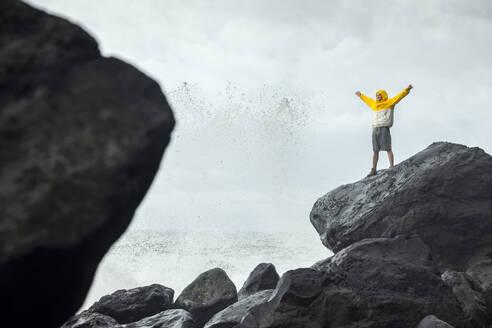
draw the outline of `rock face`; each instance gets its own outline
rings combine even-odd
[[[2,324],[6,326],[38,326],[40,317],[45,327],[58,327],[80,307],[90,285],[97,265],[110,246],[126,228],[155,175],[174,124],[172,112],[158,84],[134,68],[117,59],[101,57],[95,40],[78,27],[64,20],[35,9],[17,0],[1,0],[0,5],[0,175],[0,288],[2,292],[0,307],[7,314]]]
[[[431,253],[441,268],[448,268],[463,272],[465,264],[477,253],[486,248],[492,247],[492,172],[492,157],[479,148],[470,148],[460,145],[442,142],[434,144],[391,169],[380,171],[376,176],[351,184],[343,185],[328,193],[315,202],[309,218],[319,234],[324,245],[336,252],[364,238],[391,237],[399,235],[417,235],[431,248]]]
[[[275,266],[270,263],[261,263],[255,267],[255,268],[250,274],[243,286],[238,293],[238,299],[240,300],[256,293],[259,291],[269,289],[274,289],[280,277],[276,271]]]
[[[103,297],[89,308],[89,311],[97,312],[112,317],[119,323],[130,323],[155,314],[159,313],[172,307],[173,303],[174,290],[158,284],[126,290],[119,290],[109,295]]]
[[[236,287],[227,275],[225,271],[219,268],[214,268],[199,275],[194,281],[184,288],[182,292],[175,301],[175,307],[187,310],[191,313],[197,324],[201,327],[216,313],[238,301]]]

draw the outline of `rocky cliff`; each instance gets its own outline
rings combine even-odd
[[[58,327],[81,306],[97,265],[110,246],[126,228],[155,175],[174,124],[173,114],[158,84],[135,68],[115,58],[103,58],[94,39],[79,27],[57,17],[45,13],[16,0],[1,0],[0,5],[0,167],[0,278],[2,327]]]

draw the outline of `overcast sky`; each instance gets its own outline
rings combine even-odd
[[[371,167],[371,110],[353,93],[358,90],[372,97],[378,89],[385,89],[391,98],[411,83],[414,87],[410,94],[396,106],[392,136],[396,164],[436,141],[450,141],[483,148],[488,153],[492,152],[490,95],[492,90],[492,1],[486,0],[465,2],[456,0],[344,1],[309,1],[263,0],[231,1],[102,0],[98,1],[30,0],[31,4],[80,24],[97,39],[103,55],[120,58],[134,65],[158,81],[173,107],[177,120],[177,125],[158,174],[133,223],[133,228],[183,228],[197,230],[293,230],[314,231],[309,221],[309,212],[316,199],[341,184],[353,182],[365,176]],[[386,155],[382,152],[379,168],[388,167]]]

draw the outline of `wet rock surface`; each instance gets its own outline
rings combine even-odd
[[[44,327],[58,327],[80,307],[91,283],[97,265],[110,246],[125,230],[155,175],[174,125],[173,114],[158,84],[135,68],[117,59],[101,57],[95,40],[79,27],[64,20],[35,9],[20,1],[4,0],[0,2],[0,113],[0,203],[2,219],[0,223],[0,287],[2,294],[0,306],[4,312],[10,314],[3,323],[7,326],[38,326],[41,317]],[[29,316],[25,316],[25,309],[29,309]]]
[[[270,263],[259,263],[250,274],[247,279],[238,293],[238,299],[240,300],[256,293],[262,290],[270,289],[274,289],[280,277],[277,272],[274,265]]]
[[[383,170],[373,177],[363,179],[358,182],[341,186],[328,193],[315,202],[309,218],[319,234],[324,245],[336,252],[364,238],[393,237],[397,235],[417,235],[430,247],[433,257],[442,269],[448,268],[461,271],[469,259],[482,249],[492,246],[492,198],[492,157],[479,148],[469,148],[465,146],[451,143],[440,142],[434,144],[391,169]]]
[[[225,271],[219,268],[214,268],[201,274],[183,290],[176,300],[174,306],[178,308],[184,309],[190,312],[198,325],[203,326],[213,315],[238,301],[236,287],[230,279]]]
[[[89,308],[89,311],[97,312],[112,317],[119,323],[128,323],[137,321],[143,318],[148,317],[171,308],[173,304],[174,290],[158,284],[154,284],[149,286],[140,287],[128,290],[119,290],[111,294],[103,297]]]

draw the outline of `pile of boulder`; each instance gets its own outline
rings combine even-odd
[[[115,293],[104,297],[87,310],[69,320],[63,328],[92,327],[202,327],[208,328],[321,327],[345,328],[370,327],[377,328],[490,327],[492,323],[492,255],[492,220],[492,157],[480,149],[442,142],[436,143],[393,168],[380,171],[378,175],[336,188],[316,201],[310,215],[311,222],[318,232],[324,245],[334,252],[333,256],[314,263],[311,267],[289,270],[279,277],[273,264],[262,263],[253,270],[239,293],[223,269],[215,268],[200,275],[173,301],[172,290],[163,286],[155,285]],[[143,302],[148,303],[147,312],[143,310]],[[160,307],[153,306],[159,298]]]
[[[173,303],[174,290],[158,284],[126,290],[119,290],[110,295],[104,296],[87,310],[72,317],[64,324],[62,328],[117,327],[135,328],[142,327],[170,327],[175,328],[184,327],[188,328],[203,327],[212,328],[236,326],[253,306],[266,302],[271,295],[279,279],[279,275],[273,265],[269,263],[261,263],[253,270],[242,288],[238,292],[234,284],[230,279],[225,271],[219,268],[214,268],[201,274],[189,285],[182,292]]]

